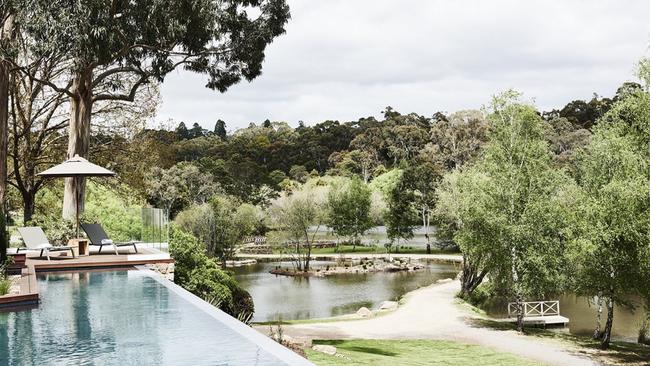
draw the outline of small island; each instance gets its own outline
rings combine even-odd
[[[395,259],[383,258],[376,258],[374,259],[344,260],[340,261],[333,265],[313,267],[306,271],[299,270],[295,267],[289,268],[278,266],[269,272],[276,275],[298,277],[324,277],[332,275],[347,274],[364,274],[380,272],[407,272],[425,269],[425,265],[418,261],[412,261],[407,259],[393,258]]]

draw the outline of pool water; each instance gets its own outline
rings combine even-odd
[[[113,271],[65,273],[53,273],[37,276],[41,303],[37,308],[25,311],[0,313],[0,365],[243,365],[296,365],[309,363],[270,340],[185,292],[152,276],[148,271],[131,270],[127,271]]]

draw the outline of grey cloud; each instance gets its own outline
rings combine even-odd
[[[210,129],[217,118],[226,120],[230,129],[243,127],[265,119],[284,120],[296,126],[298,120],[314,123],[328,119],[351,120],[370,115],[377,115],[388,104],[401,111],[430,115],[438,110],[451,111],[467,108],[477,108],[488,101],[491,95],[507,88],[516,88],[535,100],[540,109],[558,107],[575,98],[589,98],[593,92],[610,96],[621,82],[632,78],[633,64],[645,54],[650,36],[650,26],[646,15],[650,13],[650,1],[545,1],[483,0],[446,1],[330,0],[324,1],[290,0],[292,16],[285,35],[277,39],[268,49],[263,75],[251,83],[241,83],[223,94],[205,89],[202,77],[183,72],[171,74],[162,86],[163,104],[157,116],[158,120],[172,119],[200,123]]]

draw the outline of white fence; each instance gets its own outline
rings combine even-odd
[[[560,310],[559,301],[546,301],[526,302],[522,302],[524,317],[533,317],[556,316],[560,315]],[[508,317],[517,317],[517,303],[508,303]]]

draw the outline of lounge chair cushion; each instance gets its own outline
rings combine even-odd
[[[102,239],[101,242],[102,245],[106,245],[113,244],[113,240],[109,239]]]

